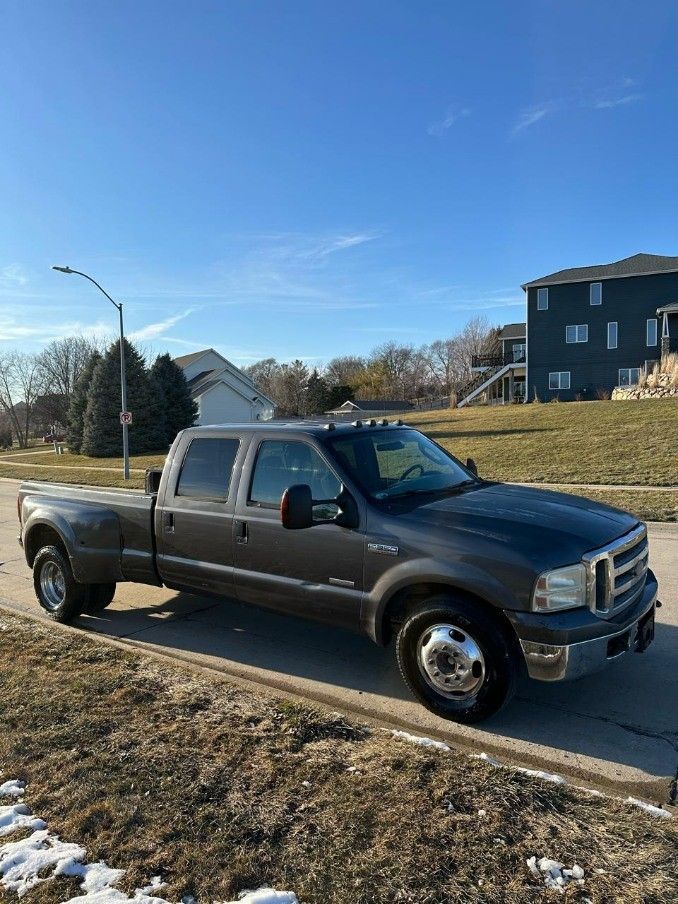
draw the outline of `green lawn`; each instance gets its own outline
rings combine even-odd
[[[574,492],[630,511],[644,520],[678,521],[678,400],[648,400],[621,402],[552,403],[490,407],[484,406],[408,414],[403,418],[428,434],[460,458],[474,457],[482,476],[492,479],[525,482],[610,484],[610,490],[579,490]],[[131,480],[123,481],[121,458],[92,458],[67,454],[62,455],[0,454],[0,476],[132,488],[143,488],[143,470],[148,467],[162,467],[165,453],[131,457]],[[626,484],[672,488],[662,492],[617,490],[614,486]]]
[[[678,399],[621,402],[599,401],[576,403],[551,403],[490,407],[482,406],[451,410],[411,413],[402,418],[425,432],[460,458],[474,457],[482,476],[508,481],[678,486]]]
[[[122,474],[122,458],[95,458],[67,453],[59,456],[54,454],[38,455],[29,453],[8,455],[0,454],[0,477],[9,477],[25,480],[29,479],[101,486],[127,487],[133,489],[143,488],[145,468],[162,467],[166,456],[164,452],[151,454],[132,456],[130,460],[130,479],[125,481]]]

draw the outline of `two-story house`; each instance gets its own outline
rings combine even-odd
[[[527,307],[527,400],[538,398],[545,402],[556,396],[562,400],[593,399],[619,385],[632,385],[637,382],[642,369],[651,367],[662,356],[662,351],[677,350],[678,324],[678,258],[640,253],[613,263],[562,270],[524,284]]]
[[[669,351],[678,352],[678,257],[638,254],[609,264],[561,270],[522,285],[526,299],[526,323],[505,325],[499,335],[502,345],[501,355],[477,356],[473,361],[474,376],[462,390],[459,401],[460,407],[480,400],[497,403],[557,398],[561,400],[592,399],[608,394],[616,386],[635,385],[643,369],[648,369]]]

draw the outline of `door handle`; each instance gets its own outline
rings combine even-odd
[[[234,521],[235,529],[235,535],[236,543],[243,545],[248,543],[248,526],[246,521],[238,520]]]
[[[174,533],[175,525],[173,512],[169,512],[164,514],[164,529],[166,533]]]

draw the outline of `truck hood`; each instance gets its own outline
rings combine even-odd
[[[478,535],[485,541],[510,542],[530,557],[536,552],[540,559],[554,557],[554,565],[578,560],[584,552],[603,546],[633,529],[639,523],[635,517],[626,512],[574,495],[501,483],[484,482],[455,496],[444,497],[411,509],[406,516],[433,528],[450,529]]]

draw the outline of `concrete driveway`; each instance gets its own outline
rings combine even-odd
[[[650,525],[651,565],[659,577],[663,607],[659,610],[655,642],[647,653],[611,665],[604,673],[569,684],[547,685],[525,679],[514,701],[497,716],[477,727],[463,727],[439,719],[416,703],[398,675],[393,649],[376,648],[368,639],[339,630],[245,606],[231,600],[220,601],[151,587],[120,584],[113,606],[99,618],[83,617],[78,626],[157,652],[367,717],[370,721],[440,738],[455,746],[478,752],[485,751],[509,762],[560,772],[589,784],[664,802],[678,762],[678,525]],[[13,609],[39,616],[41,612],[33,593],[31,575],[17,542],[16,481],[0,480],[0,602]]]

